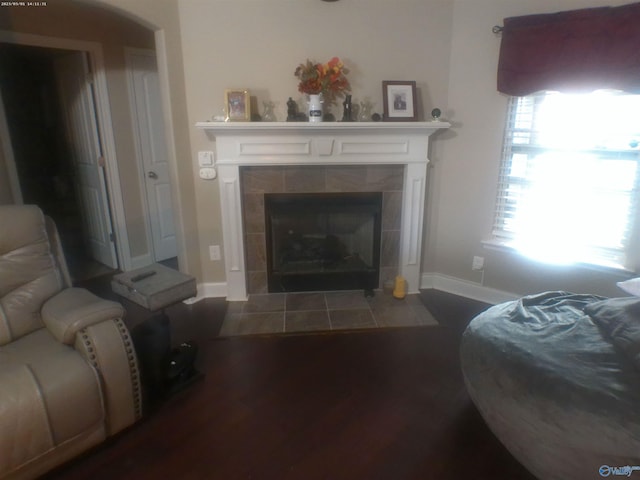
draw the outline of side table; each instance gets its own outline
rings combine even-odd
[[[197,345],[191,341],[182,344],[177,348],[171,351],[171,331],[169,319],[163,309],[197,294],[195,278],[160,264],[156,263],[145,267],[115,275],[111,282],[112,290],[117,294],[153,312],[152,316],[133,329],[131,333],[140,363],[143,383],[147,392],[147,403],[149,407],[203,376],[193,366],[197,351]]]

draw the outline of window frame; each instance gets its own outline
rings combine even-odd
[[[624,233],[621,238],[622,248],[611,250],[619,253],[617,262],[612,262],[579,260],[573,263],[599,269],[610,269],[618,271],[639,272],[640,268],[640,148],[634,147],[627,149],[590,148],[563,150],[538,144],[535,137],[539,132],[535,130],[535,120],[542,104],[549,94],[558,93],[545,91],[522,97],[509,96],[507,106],[507,115],[504,132],[493,216],[493,223],[491,227],[491,240],[483,242],[486,246],[497,246],[521,252],[517,245],[518,232],[508,226],[509,220],[515,221],[518,206],[512,207],[510,203],[521,199],[518,195],[512,196],[509,190],[518,184],[524,189],[532,182],[531,173],[519,180],[511,174],[514,163],[514,155],[521,154],[531,156],[536,153],[546,153],[568,151],[588,155],[607,155],[601,160],[614,159],[626,160],[633,159],[636,163],[636,171],[632,189],[629,209]],[[526,162],[536,162],[532,157]]]

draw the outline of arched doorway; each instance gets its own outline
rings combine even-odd
[[[60,0],[44,11],[41,25],[33,21],[33,14],[28,22],[21,18],[19,9],[0,19],[0,28],[4,34],[0,40],[17,45],[37,46],[44,49],[51,48],[68,47],[69,42],[88,42],[99,47],[88,54],[98,57],[97,75],[102,75],[103,84],[97,87],[98,103],[107,113],[102,113],[102,128],[113,131],[107,132],[105,140],[100,141],[106,149],[105,183],[107,188],[108,203],[118,261],[117,266],[122,270],[127,270],[145,265],[159,259],[155,254],[149,216],[149,206],[145,198],[145,170],[139,166],[139,150],[130,107],[131,100],[125,72],[126,65],[124,51],[125,44],[153,51],[155,47],[155,33],[146,27],[131,21],[129,15],[122,15],[109,8],[86,4]],[[64,37],[76,37],[80,40],[65,40],[49,35],[57,33],[51,26],[56,15],[63,15],[67,20],[75,15],[83,20],[64,21]],[[107,31],[114,31],[113,36],[127,38],[119,48],[109,36],[101,40],[100,35],[108,35]],[[114,51],[120,48],[120,58],[115,58]],[[98,26],[97,28],[86,28],[87,24]],[[6,122],[11,123],[12,119],[10,114]],[[110,95],[101,97],[108,90]],[[105,23],[112,27],[106,28]]]

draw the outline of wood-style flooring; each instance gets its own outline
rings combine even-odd
[[[205,374],[204,378],[160,405],[143,420],[108,442],[48,475],[48,479],[279,479],[439,479],[533,479],[490,432],[466,393],[461,372],[458,352],[461,333],[468,320],[488,306],[435,291],[424,291],[420,297],[441,325],[312,333],[255,335],[228,337],[218,336],[227,309],[224,301],[208,299],[189,306],[182,304],[169,308],[174,343],[194,338],[201,348],[197,367]],[[131,326],[143,319],[146,312],[124,301]]]

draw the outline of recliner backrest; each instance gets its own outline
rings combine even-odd
[[[6,344],[42,327],[40,312],[43,303],[62,289],[64,282],[52,252],[46,228],[45,218],[42,212],[36,205],[0,205],[0,345]]]

